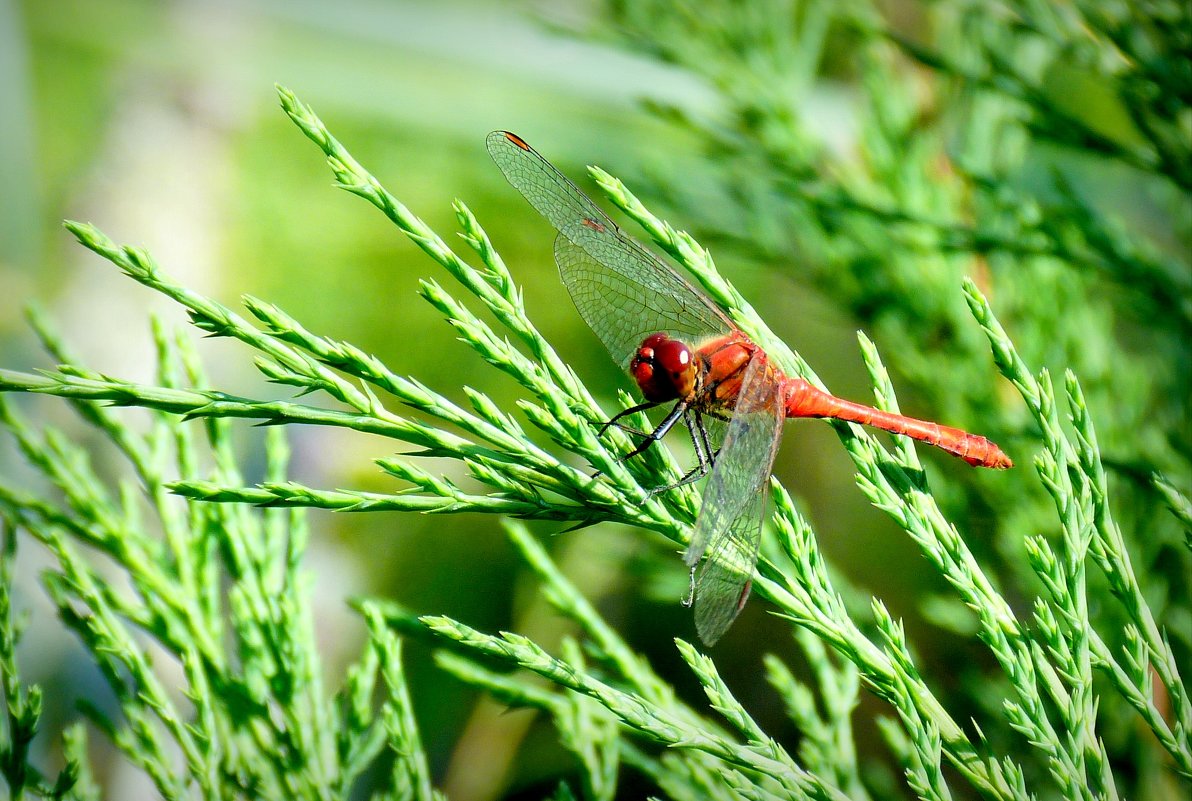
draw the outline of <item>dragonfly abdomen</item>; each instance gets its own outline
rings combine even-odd
[[[971,434],[959,429],[884,411],[868,406],[839,398],[816,388],[802,378],[788,378],[785,387],[787,417],[833,418],[875,427],[927,443],[959,457],[972,466],[1002,469],[1012,467],[1012,460],[994,443],[982,436]]]

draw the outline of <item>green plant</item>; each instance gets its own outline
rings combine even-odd
[[[142,284],[184,306],[201,332],[237,340],[255,351],[257,368],[274,383],[334,399],[338,410],[211,391],[187,340],[154,325],[160,371],[156,385],[131,383],[81,367],[38,316],[33,326],[60,367],[36,374],[0,369],[0,391],[63,396],[126,457],[137,483],[110,488],[88,464],[84,450],[47,426],[38,433],[6,402],[0,418],[26,457],[62,494],[54,501],[0,483],[9,566],[18,531],[28,532],[55,558],[44,582],[61,615],[103,670],[120,703],[120,721],[92,708],[86,714],[167,797],[343,797],[385,750],[392,757],[388,797],[433,797],[401,663],[401,636],[429,642],[441,668],[509,703],[547,714],[576,762],[576,786],[560,785],[557,797],[614,798],[621,764],[645,774],[669,797],[867,798],[892,792],[854,746],[853,713],[864,689],[886,705],[880,730],[909,790],[919,798],[1162,797],[1192,780],[1192,707],[1180,669],[1189,649],[1187,587],[1154,567],[1168,553],[1186,576],[1189,546],[1188,439],[1152,433],[1187,409],[1156,365],[1190,323],[1179,258],[1162,253],[1082,199],[1057,166],[1055,192],[1045,204],[1010,175],[1026,132],[1071,144],[1173,183],[1186,209],[1188,145],[1168,132],[1188,123],[1187,106],[1158,101],[1146,86],[1189,85],[1142,58],[1112,74],[1146,142],[1121,142],[1072,119],[1008,53],[1050,41],[1051,57],[1101,69],[1098,46],[1142,47],[1094,8],[1080,9],[1098,37],[1086,42],[1068,16],[1017,6],[1012,21],[945,8],[937,16],[971,47],[956,55],[907,40],[864,5],[805,5],[788,20],[791,41],[764,32],[787,29],[731,5],[684,15],[636,4],[612,11],[618,34],[709,77],[729,101],[726,129],[673,112],[672,117],[730,156],[722,168],[739,176],[751,247],[765,257],[795,243],[823,285],[870,325],[914,388],[943,400],[949,421],[989,420],[1037,458],[1001,483],[929,476],[907,441],[889,450],[861,428],[836,426],[865,496],[908,534],[954,593],[935,614],[982,643],[993,661],[980,682],[999,702],[965,719],[879,598],[866,610],[821,553],[811,526],[779,483],[771,484],[774,512],[754,589],[784,619],[811,673],[803,680],[778,654],[766,658],[767,677],[803,736],[796,752],[770,736],[735,698],[710,659],[680,640],[677,649],[710,701],[710,711],[687,702],[610,628],[521,523],[504,527],[552,605],[576,627],[554,652],[518,634],[490,635],[443,616],[416,616],[381,598],[354,599],[369,628],[369,646],[333,696],[324,689],[302,559],[306,538],[301,510],[475,512],[583,526],[611,520],[655,531],[681,545],[699,506],[692,487],[645,499],[645,490],[683,473],[665,448],[619,463],[631,443],[619,432],[595,436],[608,415],[528,319],[517,284],[469,209],[456,204],[463,240],[480,266],[472,266],[386,191],[289,91],[280,90],[284,111],[326,155],[340,186],[372,204],[466,289],[468,301],[427,279],[421,292],[481,358],[513,378],[526,394],[514,412],[471,390],[469,410],[351,345],[315,334],[266,301],[244,299],[258,325],[172,281],[145,251],[116,245],[93,226],[68,223],[78,240]],[[378,466],[410,488],[390,493],[320,490],[285,479],[285,441],[271,432],[267,480],[246,487],[227,437],[233,416],[271,424],[332,425],[377,434],[465,464],[478,491],[428,473],[412,457],[378,459]],[[810,81],[831,36],[856,42],[870,114],[862,131],[865,170],[847,171],[797,124],[777,75]],[[30,766],[27,749],[38,722],[38,692],[19,683],[6,573],[0,576],[0,661],[8,713],[0,767],[13,795],[93,797],[81,727],[67,737],[66,768],[54,784]],[[602,190],[788,370],[815,379],[808,365],[779,342],[715,267],[708,251],[650,214],[618,180],[593,169]],[[939,127],[895,79],[910,58],[959,96]],[[1125,351],[1113,337],[1114,310],[1096,298],[1110,285],[1132,300],[1123,313],[1153,316],[1150,356]],[[997,519],[1001,556],[973,551],[958,493],[985,501]],[[182,665],[187,702],[172,698],[150,662],[146,636]],[[879,407],[897,410],[893,384],[870,338],[859,340]],[[104,404],[152,409],[150,430],[139,433]],[[719,37],[754,36],[763,46],[744,64]],[[991,287],[1020,334],[1012,342],[987,299]],[[1058,396],[1045,363],[1071,364]],[[963,158],[949,159],[943,129],[967,145]],[[1016,393],[996,391],[987,352]],[[179,417],[204,421],[206,445],[177,421]],[[994,120],[1003,141],[972,142]],[[1118,457],[1105,459],[1103,417]],[[112,568],[128,581],[127,591],[104,578]],[[478,301],[504,333],[468,307]],[[1122,739],[1123,726],[1147,735]]]

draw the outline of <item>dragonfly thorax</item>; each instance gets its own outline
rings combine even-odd
[[[695,353],[689,345],[664,333],[655,333],[646,338],[636,352],[630,365],[630,371],[647,401],[657,402],[690,398],[695,391],[698,371]]]

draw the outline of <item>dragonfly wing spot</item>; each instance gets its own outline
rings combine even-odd
[[[525,151],[532,152],[532,150],[529,145],[525,141],[515,134],[511,132],[506,131],[501,133],[505,138],[517,147]]]

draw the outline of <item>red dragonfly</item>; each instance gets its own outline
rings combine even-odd
[[[875,427],[926,442],[980,467],[1011,468],[1012,460],[987,438],[956,429],[891,413],[835,397],[799,378],[787,376],[702,292],[617,227],[591,199],[517,135],[498,130],[487,137],[487,149],[508,180],[559,232],[554,248],[560,275],[583,319],[608,349],[614,359],[633,376],[646,401],[606,422],[603,430],[624,416],[674,401],[673,409],[651,433],[629,431],[644,438],[624,460],[647,450],[682,419],[690,431],[699,465],[675,484],[659,488],[656,492],[690,483],[711,472],[684,561],[692,571],[697,632],[709,647],[727,630],[748,599],[764,521],[766,488],[786,417],[833,418]],[[704,419],[728,422],[719,449],[714,451]],[[707,553],[697,580],[694,572]]]

